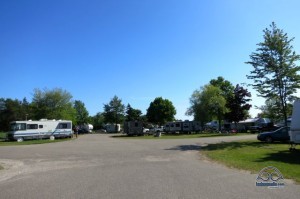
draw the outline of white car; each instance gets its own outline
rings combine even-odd
[[[163,132],[164,131],[164,127],[162,126],[158,127],[150,128],[150,132]]]

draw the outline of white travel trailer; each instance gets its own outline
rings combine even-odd
[[[8,133],[7,138],[10,140],[15,140],[19,142],[22,142],[23,140],[30,139],[43,139],[48,138],[52,140],[59,137],[72,137],[73,134],[72,129],[72,121],[66,120],[52,120],[42,119],[38,121],[30,121],[32,120],[24,121],[14,121],[10,123],[10,130]]]
[[[121,125],[119,124],[107,124],[105,127],[107,133],[117,133],[121,131]]]
[[[169,122],[165,124],[164,128],[166,133],[173,133],[180,132],[184,129],[183,128],[182,129],[183,125],[182,121],[179,121],[175,122]]]
[[[289,133],[291,145],[291,150],[294,149],[297,144],[300,144],[300,100],[296,100],[294,103],[292,117],[290,129]]]
[[[80,125],[79,128],[79,130],[80,128],[82,132],[85,133],[92,133],[93,127],[93,125],[91,124],[82,124],[84,125]]]
[[[93,129],[93,125],[91,124],[87,124],[89,132],[91,133]]]

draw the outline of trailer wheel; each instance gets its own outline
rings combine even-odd
[[[19,137],[18,139],[17,137],[17,142],[23,142],[25,140],[21,137]]]
[[[51,135],[50,138],[50,140],[53,140],[51,141],[55,140],[55,136]]]

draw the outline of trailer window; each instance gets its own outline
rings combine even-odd
[[[10,129],[11,131],[26,130],[26,123],[13,123],[12,125],[11,123]]]
[[[176,127],[180,127],[180,123],[176,123],[176,125],[175,123]]]
[[[39,129],[42,129],[43,127],[43,125],[39,125]]]
[[[38,129],[38,125],[36,124],[27,124],[27,129]]]
[[[59,125],[59,129],[68,129],[68,123],[60,123]]]

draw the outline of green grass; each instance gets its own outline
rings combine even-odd
[[[68,141],[71,140],[70,138],[56,139],[52,141],[53,140],[47,139],[30,140],[26,140],[22,142],[12,141],[5,141],[6,137],[6,133],[4,132],[0,132],[0,147],[3,146],[12,146],[25,145],[40,144],[44,144],[58,142]]]
[[[247,135],[250,135],[246,133],[231,134],[227,134],[211,133],[201,133],[199,134],[162,134],[162,136],[160,137],[154,137],[153,135],[137,136],[119,135],[115,135],[111,137],[116,138],[134,139],[182,139],[197,138],[212,137],[229,136]]]
[[[209,158],[213,160],[224,164],[228,166],[244,170],[248,170],[252,172],[258,174],[261,169],[268,166],[273,166],[277,168],[282,174],[286,178],[295,180],[298,184],[300,181],[300,152],[299,147],[297,151],[289,152],[289,144],[285,143],[273,143],[269,144],[254,140],[252,141],[243,141],[226,143],[212,144],[201,148],[201,153],[205,154]]]

